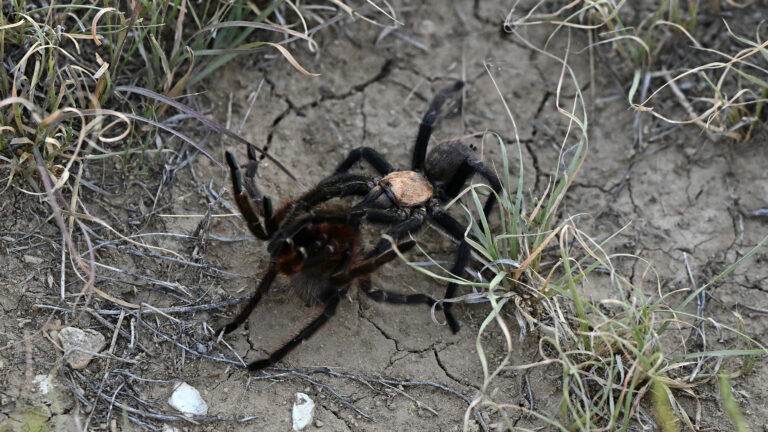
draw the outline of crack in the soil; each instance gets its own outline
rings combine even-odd
[[[340,410],[336,410],[331,408],[325,404],[321,402],[320,404],[325,410],[329,412],[336,418],[343,423],[344,423],[348,430],[352,431],[355,430],[347,419],[346,420],[342,414],[340,414]]]
[[[538,158],[536,154],[532,149],[533,141],[527,141],[523,143],[528,153],[531,158],[534,171],[534,190],[539,191],[541,171],[539,164]]]
[[[365,94],[365,89],[372,84],[385,79],[391,72],[394,62],[391,60],[387,60],[377,74],[371,78],[359,84],[352,86],[350,90],[344,93],[339,94],[335,94],[330,91],[321,91],[320,98],[301,105],[295,105],[289,96],[281,94],[277,91],[274,83],[268,74],[264,74],[264,80],[271,88],[272,92],[278,99],[282,100],[287,104],[287,108],[280,113],[273,121],[269,128],[266,144],[262,148],[264,152],[268,152],[272,143],[276,129],[285,118],[292,112],[298,113],[310,107],[314,108],[327,101],[341,101],[354,96],[359,93]],[[366,118],[363,111],[364,126],[365,126]],[[363,140],[365,137],[365,127],[363,130]]]
[[[458,384],[471,388],[479,392],[479,387],[476,386],[470,383],[467,383],[450,373],[447,368],[443,363],[439,355],[439,351],[433,347],[432,349],[437,365],[442,369],[446,376]],[[444,349],[451,345],[450,344],[443,348]]]
[[[545,106],[547,102],[551,96],[551,92],[547,91],[545,91],[543,96],[533,116],[534,119],[538,119]]]
[[[275,84],[271,80],[268,74],[264,74],[263,80],[271,87],[271,92],[279,98],[277,99],[283,100],[288,106],[279,114],[275,118],[269,128],[266,144],[261,148],[265,153],[269,151],[277,127],[288,115],[292,111],[296,110],[291,100],[286,96],[282,95],[277,92]],[[264,158],[263,154],[260,158]]]
[[[748,285],[743,283],[737,283],[737,285],[747,290],[752,291],[759,291],[763,293],[764,293],[768,292],[768,289],[763,288],[760,283],[754,282],[753,282]]]
[[[366,316],[362,308],[362,302],[358,301],[358,315],[369,323],[375,328],[388,340],[394,343],[396,351],[399,352],[403,351],[410,352],[409,350],[405,350],[400,348],[399,343],[396,338],[391,336],[372,320]],[[393,362],[392,360],[390,357],[389,362],[391,366]]]
[[[631,204],[633,208],[634,214],[639,215],[637,216],[643,217],[644,213],[640,212],[640,208],[635,201],[633,189],[633,185],[631,181],[631,177],[626,179],[625,187],[627,190],[629,199]]]
[[[594,184],[578,182],[574,181],[571,186],[571,189],[578,187],[586,189],[595,189],[599,190],[602,194],[607,194],[611,193],[611,192],[610,188],[607,188],[598,184]]]
[[[366,142],[367,136],[367,127],[368,121],[367,116],[365,112],[366,102],[366,96],[365,92],[361,92],[362,96],[360,105],[360,109],[359,111],[362,117],[362,133],[360,145]]]

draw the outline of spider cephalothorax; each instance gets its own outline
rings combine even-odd
[[[479,160],[472,148],[458,141],[452,141],[437,145],[427,154],[427,149],[434,124],[446,99],[460,91],[465,83],[459,81],[435,95],[422,119],[415,145],[411,168],[397,171],[374,149],[365,146],[353,150],[331,175],[299,198],[283,205],[275,211],[268,196],[264,198],[253,180],[258,164],[254,149],[248,148],[249,164],[243,177],[233,155],[227,151],[227,159],[231,172],[236,202],[252,233],[259,239],[269,240],[270,264],[254,295],[244,309],[224,330],[229,333],[240,325],[255,307],[279,273],[292,276],[299,286],[294,291],[309,304],[323,304],[325,311],[294,338],[266,359],[250,363],[249,368],[256,371],[279,360],[300,342],[308,338],[334,314],[340,298],[346,293],[351,282],[359,277],[362,291],[375,301],[402,304],[424,304],[435,307],[437,301],[423,294],[405,295],[372,288],[369,274],[397,256],[392,248],[391,237],[398,241],[419,230],[430,220],[445,229],[459,244],[452,274],[461,274],[470,257],[469,245],[464,237],[465,227],[443,209],[443,205],[457,196],[468,179],[476,173],[487,179],[494,192],[489,195],[483,209],[486,214],[491,211],[501,187],[498,177]],[[360,225],[364,222],[389,227],[373,249],[364,254],[357,253]],[[362,195],[358,203],[347,208],[325,209],[321,205],[330,199]],[[361,158],[371,164],[381,177],[347,173]],[[449,326],[455,334],[460,326],[450,312],[450,303],[446,303],[442,308]],[[446,298],[455,297],[456,284],[450,283],[446,289]],[[416,245],[411,239],[397,245],[401,251]]]
[[[434,188],[430,182],[420,173],[413,171],[397,171],[388,174],[378,181],[376,187],[373,188],[366,198],[366,205],[371,207],[386,208],[394,206],[408,208],[423,205],[433,196]]]

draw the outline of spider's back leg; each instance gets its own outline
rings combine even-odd
[[[264,293],[266,293],[278,274],[276,265],[272,264],[262,279],[257,288],[256,291],[247,304],[238,315],[238,316],[223,328],[224,333],[230,333],[240,326],[248,317],[260,301]]]
[[[265,359],[254,361],[248,365],[248,369],[252,371],[257,371],[270,366],[282,359],[287,354],[304,340],[308,339],[322,327],[335,313],[340,300],[346,293],[347,288],[339,291],[334,291],[332,295],[324,301],[325,307],[322,314],[317,317],[296,336],[280,348],[271,354]]]
[[[453,237],[459,241],[459,245],[454,263],[450,271],[451,274],[459,276],[463,273],[471,254],[471,250],[469,244],[464,237],[464,229],[458,221],[446,212],[441,209],[430,214],[431,218],[442,227]],[[444,303],[443,309],[448,326],[454,334],[459,331],[460,325],[451,312],[452,307],[452,303]],[[449,282],[446,288],[445,299],[455,298],[457,285],[453,282]]]

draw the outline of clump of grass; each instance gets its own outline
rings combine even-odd
[[[35,178],[33,149],[38,149],[46,168],[58,183],[65,183],[80,163],[88,159],[120,157],[124,167],[141,167],[143,162],[155,160],[166,149],[155,146],[159,133],[156,128],[134,127],[136,122],[158,126],[168,105],[136,93],[126,94],[117,90],[121,86],[139,87],[175,99],[190,86],[207,78],[236,56],[278,53],[305,75],[314,75],[301,66],[291,53],[294,41],[306,41],[310,50],[318,50],[313,34],[346,16],[364,16],[341,2],[335,2],[336,7],[319,8],[289,0],[275,0],[262,7],[247,1],[219,2],[186,2],[134,1],[123,5],[124,9],[97,6],[88,1],[41,7],[32,2],[4,2],[0,15],[0,117],[0,153],[6,189],[16,177],[29,181],[36,192],[43,190]],[[181,138],[199,147],[193,140]]]

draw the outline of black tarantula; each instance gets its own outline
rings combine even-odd
[[[397,257],[390,240],[382,237],[373,249],[359,258],[358,245],[360,226],[363,221],[388,225],[387,235],[397,241],[421,229],[427,220],[431,220],[446,230],[460,244],[451,272],[458,275],[462,273],[470,257],[470,248],[464,237],[465,227],[441,207],[457,196],[468,179],[476,173],[485,178],[493,190],[482,209],[489,214],[502,187],[496,175],[477,158],[472,148],[458,141],[445,142],[436,146],[427,155],[427,148],[439,111],[449,97],[463,89],[464,82],[459,81],[435,95],[422,119],[416,141],[410,170],[397,171],[374,149],[365,146],[353,150],[331,176],[320,182],[314,189],[274,210],[270,198],[262,196],[253,179],[259,163],[252,147],[248,148],[249,161],[244,179],[233,154],[226,152],[226,158],[230,168],[236,202],[253,235],[269,242],[270,264],[255,293],[241,313],[224,328],[225,334],[233,331],[249,316],[278,274],[293,275],[292,285],[297,293],[308,305],[321,304],[325,307],[322,315],[315,319],[294,338],[267,358],[249,364],[249,370],[259,370],[278,361],[297,345],[312,335],[334,314],[341,297],[345,295],[352,281],[359,278],[362,291],[374,300],[380,302],[435,305],[435,300],[423,294],[404,295],[372,288],[369,275],[379,267]],[[326,209],[318,206],[326,201],[347,196],[364,196],[360,202],[351,207],[342,209]],[[372,166],[383,178],[348,173],[349,169],[363,158]],[[459,330],[459,324],[450,312],[451,303],[436,306],[444,311],[447,323],[454,334]],[[455,297],[456,284],[451,283],[447,286],[445,298]],[[404,252],[416,244],[409,240],[399,244],[397,248]]]

